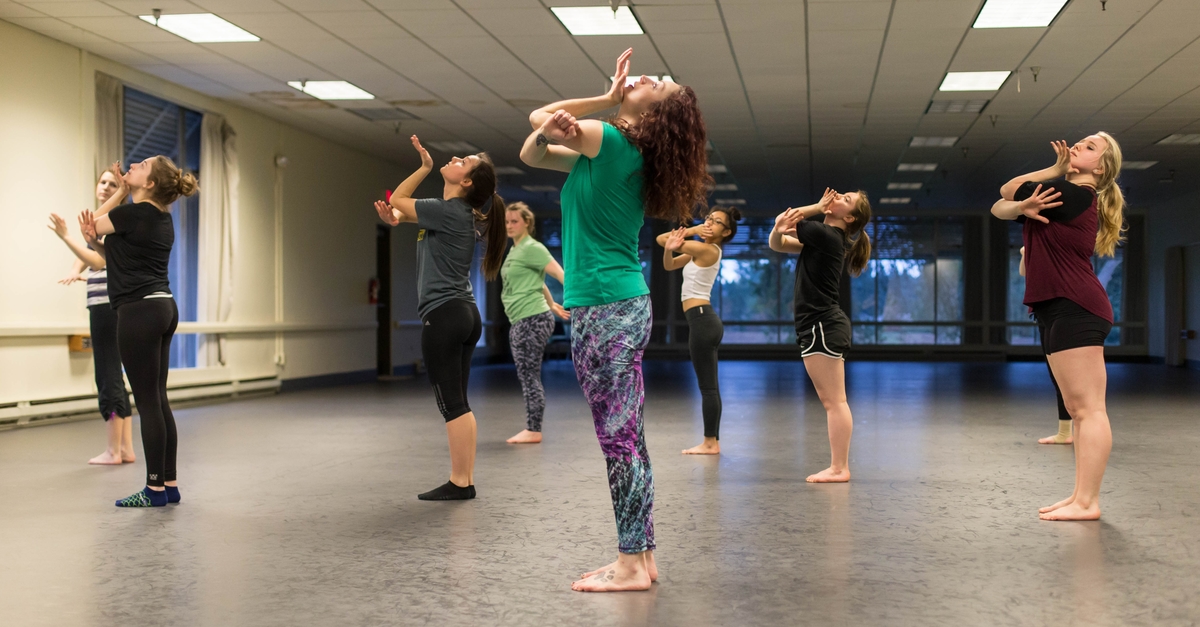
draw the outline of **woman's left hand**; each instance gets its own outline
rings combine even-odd
[[[380,218],[385,222],[392,226],[397,226],[400,222],[399,218],[395,214],[395,209],[388,203],[381,200],[375,202],[375,208]]]
[[[50,213],[51,224],[47,226],[51,230],[61,239],[67,237],[68,232],[68,228],[64,219],[56,214],[54,213]]]
[[[561,319],[565,321],[570,321],[570,316],[569,311],[563,308],[563,306],[557,303],[553,303],[551,306],[551,311],[557,316]]]
[[[674,252],[679,250],[682,246],[685,240],[687,229],[682,227],[672,231],[663,247],[667,250]]]
[[[98,238],[94,214],[91,210],[84,210],[79,217],[79,224],[82,236],[88,244],[94,245],[98,243]]]

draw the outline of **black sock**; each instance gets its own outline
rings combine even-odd
[[[449,481],[447,483],[432,490],[418,495],[418,499],[423,500],[436,500],[440,501],[449,500],[465,500],[475,498],[476,494],[474,486],[460,487]]]
[[[167,503],[181,503],[181,496],[179,490],[177,486],[165,486],[165,490],[167,498]]]

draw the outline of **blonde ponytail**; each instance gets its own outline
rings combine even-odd
[[[1120,147],[1115,138],[1105,132],[1098,132],[1097,135],[1104,138],[1108,145],[1101,157],[1103,171],[1097,180],[1097,207],[1099,224],[1095,245],[1095,253],[1103,257],[1113,257],[1118,244],[1125,239],[1122,234],[1127,228],[1123,215],[1125,202],[1123,194],[1116,181],[1122,166],[1122,155]]]

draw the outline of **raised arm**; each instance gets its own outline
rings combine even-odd
[[[628,76],[632,54],[632,47],[621,54],[617,61],[613,84],[607,94],[593,97],[564,100],[552,103],[533,111],[529,117],[531,128],[535,130],[540,129],[557,112],[561,110],[576,118],[584,117],[620,105],[623,98],[625,81]]]
[[[768,243],[771,250],[784,253],[799,254],[803,248],[803,244],[796,238],[788,233],[793,232],[796,224],[800,221],[802,209],[788,209],[777,216],[775,225],[770,234]]]
[[[433,169],[433,160],[427,151],[421,144],[417,136],[413,135],[410,139],[412,144],[419,154],[421,159],[421,166],[401,183],[393,192],[388,202],[376,201],[375,206],[376,210],[382,220],[393,226],[406,222],[413,223],[417,222],[416,202],[412,197],[418,187]]]
[[[1054,166],[1016,177],[1002,186],[1001,195],[1004,200],[1012,201],[1018,188],[1027,181],[1046,181],[1066,176],[1070,171],[1070,156],[1069,149],[1065,141],[1059,140],[1050,143],[1056,155],[1056,162]]]
[[[86,245],[76,240],[69,235],[65,220],[56,214],[50,214],[51,224],[47,226],[59,237],[76,256],[79,263],[73,272],[73,276],[79,274],[85,266],[97,271],[105,268],[106,263],[104,257],[94,250],[89,250]]]
[[[1061,201],[1057,200],[1062,194],[1051,187],[1044,190],[1039,183],[1031,196],[1021,201],[1009,199],[1001,199],[995,202],[990,212],[996,217],[1003,220],[1014,220],[1024,215],[1026,218],[1048,223],[1049,219],[1039,214],[1042,210],[1054,208],[1062,205]]]
[[[114,174],[118,183],[118,189],[95,211],[94,216],[98,219],[105,215],[113,209],[122,204],[129,195],[131,190],[125,181],[121,172],[119,162],[115,162],[110,166],[109,171]]]

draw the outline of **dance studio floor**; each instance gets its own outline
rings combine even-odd
[[[1056,430],[1053,396],[1043,364],[850,363],[848,388],[855,419],[851,485],[813,486],[802,479],[828,462],[824,413],[797,362],[723,362],[724,414],[721,457],[681,457],[679,450],[700,441],[699,397],[687,362],[648,363],[647,434],[655,471],[659,581],[650,592],[597,595],[571,592],[568,585],[582,568],[603,566],[615,556],[615,531],[605,474],[588,412],[567,362],[548,363],[546,443],[513,447],[502,442],[524,424],[519,386],[511,366],[477,368],[470,398],[479,418],[478,500],[452,503],[419,502],[414,494],[444,482],[449,471],[444,429],[424,380],[325,389],[179,410],[182,505],[152,510],[117,510],[111,502],[141,487],[144,467],[92,468],[82,463],[100,450],[104,436],[98,420],[0,433],[0,625],[66,625],[1036,625],[1188,625],[1200,618],[1200,373],[1148,365],[1110,364],[1109,404],[1115,443],[1101,499],[1104,517],[1099,523],[1039,522],[1035,510],[1070,493],[1073,474],[1071,447],[1038,446],[1034,440]]]

